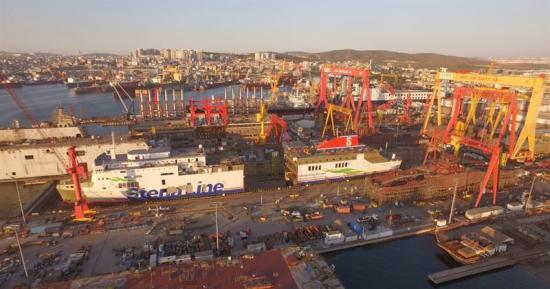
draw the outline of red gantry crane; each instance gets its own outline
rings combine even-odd
[[[367,128],[370,133],[374,132],[374,127],[372,117],[371,92],[370,88],[369,69],[353,68],[333,67],[323,66],[321,69],[320,87],[319,98],[316,107],[316,114],[318,114],[321,108],[329,110],[329,103],[336,105],[340,105],[345,108],[351,109],[354,115],[353,120],[353,125],[351,126],[358,131],[364,109],[366,110],[367,118]],[[346,90],[346,94],[341,103],[333,103],[336,97],[337,81],[340,77],[344,77],[347,85]],[[353,88],[353,80],[358,77],[362,79],[361,88],[357,102],[355,102],[352,92]],[[329,77],[332,77],[334,81],[330,93],[328,90]],[[343,80],[339,85],[344,85]],[[362,103],[366,100],[366,105]]]
[[[516,118],[518,110],[518,95],[514,92],[504,89],[473,87],[455,87],[453,94],[453,101],[451,117],[445,129],[436,128],[432,130],[432,136],[424,159],[425,163],[432,152],[435,159],[442,145],[452,145],[457,155],[461,147],[469,147],[477,150],[489,158],[487,170],[480,185],[479,193],[474,207],[478,207],[490,178],[492,182],[492,203],[495,204],[498,185],[499,166],[505,163],[506,157],[512,155],[516,142],[516,129],[517,125]],[[477,117],[476,113],[482,105],[489,107],[488,112]],[[504,146],[503,140],[507,137],[508,150],[503,158]],[[494,138],[497,129],[499,134]],[[498,108],[498,113],[495,117],[495,112]]]
[[[197,125],[196,120],[197,116],[202,115],[206,121],[206,125],[212,125],[212,121],[217,114],[224,127],[228,125],[228,116],[227,103],[225,100],[217,99],[204,99],[199,101],[195,101],[191,99],[189,101],[190,114],[190,118],[191,126],[196,127]]]

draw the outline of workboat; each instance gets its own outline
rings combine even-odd
[[[217,195],[240,192],[244,191],[244,166],[239,159],[225,159],[213,165],[207,165],[205,152],[200,148],[175,151],[168,148],[160,147],[133,150],[121,155],[116,155],[112,150],[99,156],[96,160],[88,181],[81,183],[82,191],[88,202],[116,202],[133,200],[140,201],[170,200],[194,197]],[[57,188],[63,200],[67,202],[74,202],[74,184],[70,181],[63,181],[58,184]]]
[[[309,146],[299,143],[289,143],[285,149],[285,177],[287,181],[295,185],[324,182],[329,181],[342,180],[376,174],[384,173],[397,170],[401,164],[401,160],[395,158],[395,156],[388,158],[382,155],[379,151],[359,144],[358,135],[346,135],[337,137],[318,143],[315,147]]]

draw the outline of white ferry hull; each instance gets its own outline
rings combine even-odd
[[[328,181],[339,181],[347,179],[363,177],[370,175],[385,173],[398,170],[401,164],[401,160],[397,160],[393,161],[390,161],[379,164],[374,164],[370,169],[363,166],[352,167],[337,169],[324,169],[318,172],[305,172],[305,168],[298,178],[298,184],[302,185],[318,183]]]

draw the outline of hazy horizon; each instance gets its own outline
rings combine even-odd
[[[346,49],[363,50],[383,50],[407,53],[432,53],[477,58],[531,58],[550,57],[550,0],[531,0],[519,2],[511,0],[495,1],[456,0],[452,2],[431,0],[409,1],[403,0],[377,1],[271,1],[251,0],[219,1],[211,0],[178,2],[169,0],[154,2],[140,0],[98,1],[74,1],[2,0],[0,6],[0,52],[49,53],[72,55],[95,53],[129,54],[134,48],[156,48],[199,49],[205,51],[231,53],[248,53],[256,51],[270,51],[283,52],[294,51],[317,52]]]

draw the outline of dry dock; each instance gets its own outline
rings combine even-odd
[[[512,256],[504,257],[496,257],[473,264],[458,267],[434,273],[429,274],[428,277],[434,284],[439,284],[455,280],[490,271],[514,265],[519,262],[524,260],[541,256],[546,254],[550,254],[550,246],[544,246],[546,247],[539,248],[516,254]]]

